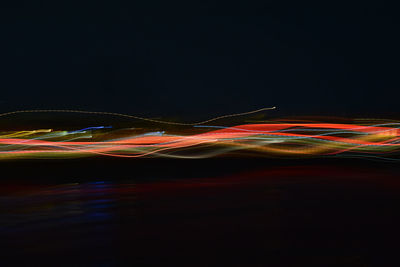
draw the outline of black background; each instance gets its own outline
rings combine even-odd
[[[211,1],[172,3],[168,1],[80,1],[75,3],[56,1],[11,1],[7,4],[2,3],[0,18],[1,43],[0,47],[1,89],[0,112],[25,109],[75,109],[118,112],[147,116],[167,117],[176,116],[189,121],[229,113],[240,112],[276,105],[278,110],[270,112],[271,116],[302,115],[319,115],[375,117],[392,117],[398,115],[399,55],[400,41],[398,31],[399,22],[396,6],[382,3],[354,2],[341,5],[330,2],[307,4],[302,1],[295,3],[276,1],[215,2]]]

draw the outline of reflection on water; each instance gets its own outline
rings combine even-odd
[[[97,181],[95,182],[62,184],[58,185],[47,185],[43,184],[27,185],[4,184],[1,188],[0,207],[0,233],[11,261],[21,261],[20,255],[27,256],[26,260],[22,257],[23,263],[28,263],[39,259],[44,260],[43,256],[58,257],[75,257],[78,262],[85,261],[86,257],[92,255],[90,263],[106,263],[113,259],[112,245],[118,234],[118,223],[121,218],[135,218],[135,183],[116,183],[108,181]]]
[[[142,265],[182,261],[189,265],[210,266],[222,262],[231,265],[256,265],[260,262],[284,266],[290,263],[301,263],[308,267],[309,260],[328,266],[347,264],[357,266],[374,261],[374,254],[369,254],[370,249],[381,256],[389,252],[391,237],[398,232],[399,215],[392,213],[400,207],[399,184],[396,174],[384,174],[379,170],[371,171],[325,167],[298,167],[273,167],[267,170],[244,172],[222,177],[169,180],[155,180],[139,183],[132,181],[102,181],[62,184],[2,183],[0,190],[0,230],[3,259],[28,264],[34,262],[48,261],[59,264],[83,263],[113,265],[121,261],[128,261]],[[292,254],[289,259],[281,255]]]
[[[38,228],[55,227],[62,224],[83,225],[90,227],[94,224],[98,227],[107,225],[107,221],[111,221],[113,214],[113,210],[117,204],[115,195],[119,187],[124,186],[124,190],[134,185],[117,184],[101,181],[96,182],[86,183],[81,184],[77,183],[57,185],[55,186],[38,185],[31,187],[20,187],[11,189],[9,195],[5,195],[0,198],[1,204],[1,212],[3,215],[1,220],[2,230],[7,232],[24,231],[32,231]],[[3,191],[7,191],[7,186],[3,186]]]

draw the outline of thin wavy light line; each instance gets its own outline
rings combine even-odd
[[[87,111],[83,110],[71,110],[57,109],[51,110],[53,109],[35,110],[22,110],[3,113],[0,114],[0,117],[3,117],[17,114],[26,113],[74,113],[89,114],[104,115],[108,115],[135,119],[153,122],[157,123],[186,126],[199,125],[207,123],[225,118],[229,118],[234,117],[247,115],[269,110],[273,110],[277,107],[268,107],[250,111],[241,113],[231,114],[220,116],[203,121],[195,123],[183,123],[158,120],[126,114],[110,112]]]

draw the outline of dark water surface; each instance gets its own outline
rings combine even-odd
[[[153,162],[149,161],[116,163],[107,161],[69,162],[33,162],[23,163],[9,162],[2,165],[3,169],[14,171],[7,177],[2,178],[0,185],[0,225],[2,262],[14,265],[99,265],[106,266],[135,264],[139,266],[154,265],[220,266],[397,266],[397,249],[400,245],[399,232],[400,184],[399,167],[395,164],[368,164],[357,162],[335,162],[325,161],[273,163],[266,161],[249,162],[235,159],[230,161],[205,161]]]

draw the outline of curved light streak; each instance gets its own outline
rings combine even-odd
[[[49,129],[45,129],[26,131],[11,131],[0,133],[0,159],[27,158],[53,158],[86,157],[100,155],[104,156],[129,158],[148,157],[199,158],[222,156],[231,153],[239,154],[244,150],[246,156],[253,152],[256,156],[279,157],[322,157],[337,156],[375,157],[396,160],[400,152],[400,123],[381,123],[366,125],[348,123],[294,122],[276,121],[271,123],[245,124],[230,127],[207,125],[177,128],[171,133],[167,130],[153,129],[143,132],[142,127],[140,134],[135,128],[121,129],[102,126],[90,127],[75,131],[56,131]]]

